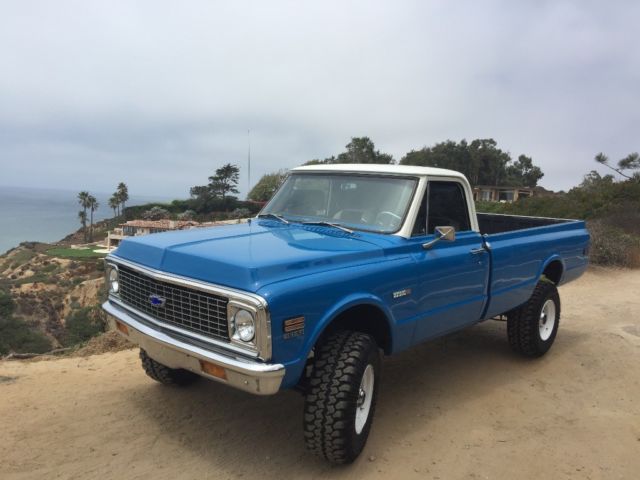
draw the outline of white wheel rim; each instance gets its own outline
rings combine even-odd
[[[549,339],[552,333],[555,326],[556,320],[556,307],[554,301],[550,299],[544,303],[540,315],[539,326],[539,330],[540,338],[544,341]]]
[[[364,371],[358,393],[355,421],[355,430],[357,434],[361,433],[368,419],[371,407],[374,383],[374,371],[373,367],[370,363]]]

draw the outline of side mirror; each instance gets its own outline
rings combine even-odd
[[[451,226],[436,226],[435,231],[436,237],[432,240],[422,245],[423,249],[428,249],[430,248],[441,240],[448,241],[455,241],[456,236],[455,233],[455,228]]]

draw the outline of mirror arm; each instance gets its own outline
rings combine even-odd
[[[439,242],[445,235],[441,233],[441,234],[432,240],[423,244],[422,243],[422,248],[426,250],[431,248],[431,247]]]
[[[436,232],[437,236],[432,240],[423,244],[422,243],[422,248],[426,250],[430,248],[437,243],[442,240],[453,241],[455,240],[455,228],[447,226],[445,227],[436,227]]]

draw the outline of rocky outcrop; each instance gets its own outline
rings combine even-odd
[[[100,305],[104,284],[101,259],[68,259],[51,256],[46,252],[53,246],[44,244],[26,243],[0,256],[0,287],[10,293],[15,305],[13,316],[25,322],[32,329],[42,332],[50,339],[54,348],[63,345],[65,335],[65,321],[76,310]]]

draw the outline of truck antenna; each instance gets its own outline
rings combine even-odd
[[[250,133],[250,129],[246,132],[248,132],[248,183],[247,200],[249,194],[251,190],[251,154]]]

